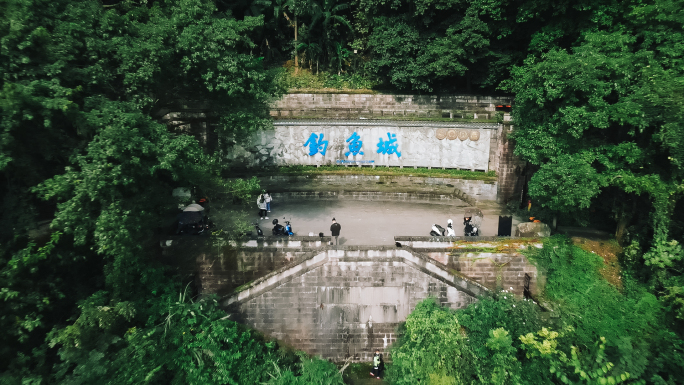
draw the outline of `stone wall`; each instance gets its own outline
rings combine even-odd
[[[483,285],[492,290],[502,289],[522,297],[526,273],[531,278],[529,288],[533,295],[537,295],[537,268],[528,261],[523,255],[515,253],[486,253],[478,252],[468,253],[446,252],[442,250],[423,251],[423,253],[465,276]]]
[[[165,253],[168,258],[185,256],[193,250],[202,252],[195,255],[197,275],[203,294],[216,293],[223,296],[221,302],[232,318],[298,349],[338,361],[350,357],[358,361],[368,361],[375,349],[385,350],[395,340],[397,327],[421,300],[432,297],[444,306],[455,309],[466,306],[498,285],[522,297],[525,272],[532,277],[530,290],[536,295],[538,277],[536,268],[518,253],[485,253],[454,249],[453,242],[426,242],[414,241],[416,248],[410,248],[411,240],[401,247],[346,247],[332,248],[325,245],[329,238],[312,237],[298,237],[291,239],[277,236],[242,241],[239,249],[232,247],[217,248],[206,239],[204,248],[198,245],[199,238],[184,238],[167,247]]]
[[[529,290],[534,295],[538,295],[538,282],[544,278],[538,275],[537,267],[519,252],[507,250],[503,252],[482,252],[483,248],[495,250],[509,245],[505,243],[512,240],[511,238],[493,237],[406,237],[396,236],[395,241],[400,242],[404,247],[408,247],[433,259],[445,266],[483,285],[492,290],[503,289],[523,297],[524,282],[526,273],[530,278]],[[517,248],[525,248],[529,246],[538,247],[543,245],[539,242],[532,243],[520,243]]]
[[[464,278],[452,275],[429,259],[401,249],[376,250],[329,250],[275,272],[251,284],[242,291],[221,301],[233,318],[307,353],[338,361],[350,358],[356,361],[369,361],[375,349],[383,351],[396,339],[396,329],[419,302],[433,296],[442,306],[458,309],[476,301],[476,297],[488,293],[485,288]]]
[[[459,124],[427,122],[373,121],[300,121],[276,122],[274,131],[259,131],[246,143],[234,146],[226,152],[225,158],[229,163],[250,167],[296,165],[329,165],[342,164],[346,165],[450,168],[487,171],[491,169],[490,164],[498,158],[496,150],[498,124],[482,123],[465,123]]]
[[[262,277],[294,261],[304,258],[329,243],[331,237],[310,237],[306,236],[284,237],[267,236],[256,239],[244,239],[238,244],[224,241],[220,243],[211,238],[199,236],[171,236],[161,242],[161,261],[172,267],[183,276],[194,276],[199,291],[204,294],[215,294],[224,295],[232,292],[239,287]]]
[[[495,201],[497,197],[497,182],[478,180],[471,180],[452,178],[438,178],[414,176],[385,176],[363,175],[317,175],[295,176],[274,175],[259,177],[261,187],[269,191],[278,193],[273,195],[279,200],[286,199],[338,199],[439,202],[445,204],[460,204],[464,202],[473,205],[481,201]],[[378,185],[391,186],[408,192],[404,193],[384,192],[368,192]],[[293,190],[301,185],[317,191],[290,191],[280,193],[284,185]],[[414,188],[424,191],[428,185],[435,189],[428,193],[410,192]],[[324,190],[315,186],[326,186]]]
[[[402,117],[459,118],[478,119],[493,119],[495,114],[497,105],[509,105],[513,102],[511,97],[498,97],[463,95],[430,96],[416,95],[356,94],[287,94],[273,104],[271,110],[271,115],[276,118],[328,118],[345,119],[363,117],[373,118]]]
[[[285,250],[273,247],[267,247],[256,250],[230,250],[218,256],[208,253],[203,253],[197,256],[196,266],[201,292],[205,294],[211,294],[226,295],[233,292],[236,288],[249,283],[285,266],[291,262],[306,255],[307,251],[295,250]]]
[[[508,202],[512,200],[520,200],[521,195],[526,176],[522,175],[526,163],[518,158],[514,153],[514,143],[508,138],[513,129],[512,125],[502,125],[499,130],[498,134],[499,140],[497,144],[498,164],[496,164],[498,178],[497,193],[499,202]]]
[[[315,247],[302,246],[300,241],[288,242],[288,238],[276,237],[263,237],[263,238],[244,241],[239,249],[228,247],[218,250],[207,245],[204,249],[194,249],[199,251],[195,259],[195,267],[185,264],[185,271],[195,269],[201,290],[204,294],[212,293],[227,295],[240,286],[248,284],[292,263],[296,263],[326,249],[330,237],[325,237],[322,245]],[[497,284],[519,296],[523,296],[524,277],[527,273],[531,278],[530,289],[533,294],[537,295],[537,282],[539,278],[536,267],[521,254],[514,252],[488,253],[454,249],[453,239],[442,242],[413,242],[404,240],[405,237],[396,237],[404,247],[412,247],[413,251],[421,254],[492,290],[497,289]],[[185,252],[184,248],[177,245],[173,252],[167,250],[167,257],[173,255],[177,257]],[[357,247],[344,247],[343,250],[361,250]],[[375,249],[369,246],[363,249]]]

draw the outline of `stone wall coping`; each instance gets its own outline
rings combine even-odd
[[[334,259],[346,262],[384,261],[402,262],[474,297],[488,295],[492,292],[483,285],[463,276],[452,274],[445,266],[425,255],[410,249],[382,246],[375,248],[360,246],[359,247],[325,248],[301,258],[247,285],[243,290],[229,295],[221,299],[221,305],[226,307],[247,301],[310,271],[315,269]],[[365,251],[365,253],[350,253],[346,251]]]
[[[328,244],[331,240],[331,236],[287,236],[271,236],[249,237],[245,237],[238,242],[241,248],[265,248],[290,249],[295,249],[300,250],[308,248],[316,248]]]
[[[273,193],[272,197],[282,199],[326,199],[331,200],[340,199],[386,201],[416,201],[433,202],[438,201],[445,204],[456,205],[474,206],[477,202],[477,200],[464,194],[455,193],[451,194],[425,193],[411,193],[360,191],[341,191],[337,192],[329,191],[310,191],[306,192],[295,192]]]
[[[267,236],[257,237],[258,239],[269,242],[288,240],[293,241],[313,242],[320,241],[330,241],[332,236],[325,236],[321,237],[317,235],[313,236],[275,236],[271,235]]]
[[[358,180],[371,180],[375,181],[382,180],[406,179],[412,181],[421,181],[421,183],[443,185],[455,182],[465,184],[495,184],[498,182],[493,179],[489,180],[485,179],[465,179],[457,176],[447,177],[426,176],[418,174],[414,175],[383,175],[379,174],[375,175],[371,174],[313,174],[300,175],[266,174],[257,176],[259,179],[284,180],[301,180],[320,179],[331,180],[338,179],[345,180],[349,179]],[[241,178],[226,178],[226,180],[235,180]]]
[[[400,127],[444,127],[453,128],[476,129],[491,129],[498,130],[501,124],[497,123],[443,122],[419,121],[382,120],[370,119],[349,120],[325,119],[309,120],[303,119],[301,120],[277,120],[273,121],[274,126],[328,126],[332,125],[339,126],[381,126],[385,127],[389,126]],[[282,110],[289,110],[287,107]]]
[[[411,247],[415,250],[418,249],[422,253],[446,253],[451,254],[458,255],[462,257],[468,257],[474,253],[479,255],[494,254],[499,255],[516,256],[514,257],[525,256],[522,254],[517,252],[511,251],[507,251],[499,253],[488,253],[477,250],[474,251],[474,249],[484,247],[492,247],[499,246],[494,244],[488,245],[484,245],[478,244],[471,247],[468,246],[460,248],[454,247],[453,245],[445,247],[431,247],[433,248],[425,247],[419,247],[421,248]]]
[[[471,241],[475,242],[488,241],[503,241],[508,240],[514,237],[483,236],[474,237],[472,236],[456,236],[450,237],[444,236],[440,237],[440,236],[435,237],[431,236],[395,236],[394,238],[395,242],[425,242],[438,244],[445,243],[450,243],[458,241]]]

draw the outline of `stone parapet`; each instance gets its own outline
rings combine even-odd
[[[514,238],[506,237],[402,237],[398,236],[393,239],[404,247],[411,247],[416,251],[433,259],[450,269],[478,282],[492,290],[505,289],[521,297],[524,293],[525,274],[529,275],[531,279],[529,290],[534,295],[538,295],[537,283],[540,278],[536,267],[525,256],[516,251],[497,252],[498,249],[523,249],[529,246],[538,247],[543,245],[539,242],[524,242],[517,244]],[[491,252],[482,250],[492,250]]]
[[[288,249],[299,249],[303,250],[307,249],[316,248],[329,244],[331,240],[330,236],[277,236],[264,236],[260,237],[245,238],[239,242],[241,248],[265,248]]]

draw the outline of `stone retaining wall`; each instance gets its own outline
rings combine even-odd
[[[456,118],[477,119],[493,119],[495,114],[497,105],[510,105],[513,101],[511,97],[500,97],[461,95],[431,96],[419,95],[348,94],[287,94],[273,104],[271,110],[271,115],[277,118],[308,117],[323,118],[343,118],[366,117],[370,118],[405,117]]]
[[[499,131],[499,140],[497,144],[498,163],[496,166],[498,178],[497,193],[499,202],[508,202],[512,200],[516,200],[520,201],[526,179],[532,175],[523,175],[523,171],[526,163],[514,154],[514,143],[508,138],[513,130],[513,126],[509,125],[503,125]]]
[[[529,290],[534,295],[538,294],[537,285],[538,274],[536,266],[532,265],[523,255],[514,253],[495,253],[469,252],[461,253],[453,251],[435,250],[431,251],[422,251],[422,253],[467,277],[483,285],[492,290],[500,289],[508,291],[521,297],[524,291],[525,274],[529,275],[530,279]]]
[[[330,237],[265,237],[242,241],[240,248],[224,245],[215,245],[207,238],[185,237],[176,239],[164,248],[164,255],[168,262],[193,259],[202,294],[216,293],[224,296],[221,302],[232,318],[308,353],[339,361],[350,357],[358,361],[368,361],[375,349],[385,350],[396,339],[396,328],[422,299],[433,297],[444,306],[456,309],[466,306],[499,285],[521,297],[525,272],[531,276],[531,291],[536,293],[537,271],[522,255],[515,253],[487,253],[458,250],[446,239],[422,243],[423,247],[414,249],[407,246],[412,242],[420,246],[419,239],[409,240],[401,247],[344,246],[335,248],[325,245]]]
[[[475,201],[468,200],[467,197],[461,198],[455,195],[448,194],[414,193],[398,193],[376,192],[287,192],[285,193],[275,193],[271,194],[276,201],[281,201],[309,199],[334,200],[339,199],[345,199],[365,201],[413,202],[430,203],[439,203],[439,204],[469,207],[473,205]]]
[[[338,361],[350,358],[355,361],[369,361],[375,349],[383,351],[396,339],[396,328],[415,307],[417,303],[429,297],[434,297],[442,306],[458,309],[476,301],[476,297],[488,293],[485,288],[464,278],[452,275],[429,259],[406,250],[390,249],[375,250],[329,250],[279,270],[249,285],[238,293],[221,300],[233,318],[307,353]]]
[[[275,196],[282,199],[341,199],[422,201],[439,202],[445,203],[461,201],[471,205],[480,201],[495,201],[497,197],[497,182],[493,181],[473,180],[450,178],[438,178],[414,176],[385,176],[363,175],[318,175],[296,176],[274,175],[259,177],[261,187],[272,192],[276,192]],[[372,191],[373,186],[377,189],[377,185],[382,185],[409,190],[416,188],[424,189],[428,186],[440,187],[437,193],[401,193]],[[328,188],[332,187],[337,191],[295,191],[281,192],[284,186],[296,188],[300,185],[311,186],[324,185]],[[450,194],[441,193],[446,189]],[[354,191],[359,189],[363,191]]]

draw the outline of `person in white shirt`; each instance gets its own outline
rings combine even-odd
[[[264,196],[266,204],[266,208],[267,212],[271,212],[271,204],[272,198],[269,192],[270,191],[265,191]]]
[[[266,201],[264,195],[265,194],[260,194],[257,199],[257,205],[259,209],[259,213],[260,219],[268,219],[267,214],[267,212],[266,207],[267,209]]]
[[[453,221],[450,219],[448,219],[447,231],[446,236],[455,236],[455,232],[453,228]]]

